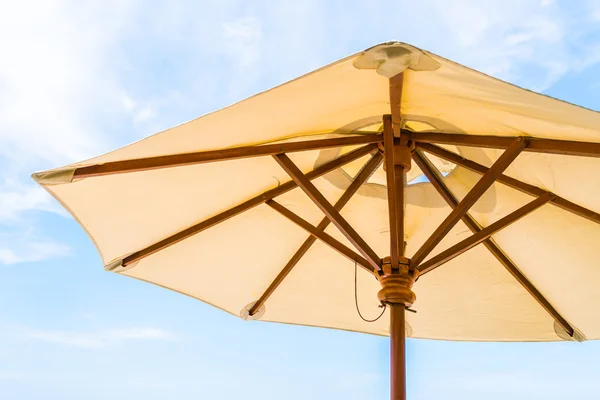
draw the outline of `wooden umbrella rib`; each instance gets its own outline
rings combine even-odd
[[[489,238],[482,243],[492,254],[535,300],[552,316],[557,323],[561,325],[571,337],[574,331],[570,325],[524,275],[503,251],[499,247],[492,238]],[[414,160],[427,177],[428,179],[452,209],[457,206],[458,201],[450,191],[442,180],[440,175],[426,158],[418,151],[412,154]],[[467,213],[463,216],[462,220],[474,234],[478,232],[483,228]]]
[[[270,200],[265,203],[285,217],[299,226],[332,248],[352,261],[356,262],[371,273],[374,273],[374,268],[368,261],[352,250],[328,234],[320,230],[274,200]]]
[[[445,159],[470,170],[484,175],[489,169],[489,168],[465,158],[457,154],[438,146],[426,143],[417,143],[416,147],[441,158]],[[503,174],[497,178],[497,181],[519,190],[537,197],[546,193],[547,191],[537,187],[520,181]]]
[[[449,134],[434,132],[415,132],[407,130],[404,130],[414,142],[419,143],[448,144],[460,146],[464,146],[490,148],[494,148],[501,149],[506,148],[514,142],[515,137],[505,137],[486,135]]]
[[[252,307],[248,313],[253,316],[265,303],[272,294],[279,286],[304,255],[313,245],[317,238],[311,234],[295,253],[254,305]],[[363,167],[343,194],[338,200],[334,206],[336,210],[340,211],[358,190],[381,164],[383,156],[378,151]],[[331,222],[326,216],[317,226],[317,230],[324,231]]]
[[[549,193],[534,200],[483,229],[453,246],[443,251],[429,260],[417,266],[421,276],[425,274],[457,257],[461,254],[467,251],[481,243],[499,231],[507,227],[548,202],[552,199],[553,194]]]
[[[435,145],[424,143],[417,143],[418,148],[459,165],[474,172],[482,174],[486,173],[489,168],[470,160],[466,159],[459,155]],[[553,204],[565,210],[594,222],[600,223],[600,214],[572,202],[557,195],[552,201]],[[501,175],[497,181],[522,192],[538,197],[549,192],[545,190],[506,175]]]
[[[344,137],[334,138],[251,146],[196,152],[169,155],[125,160],[109,162],[77,168],[74,173],[73,179],[77,179],[124,173],[138,172],[156,169],[183,166],[203,163],[272,155],[287,152],[295,152],[364,144],[377,143],[382,141],[382,137],[378,132]]]
[[[403,130],[414,142],[419,143],[448,144],[460,146],[504,149],[509,147],[516,137],[509,137],[485,135],[457,134],[452,134],[433,132],[415,132],[408,130]],[[588,157],[600,157],[600,143],[536,138],[534,137],[526,137],[530,143],[524,151],[551,154],[566,155]]]
[[[488,239],[484,244],[492,254],[508,271],[525,289],[555,320],[567,333],[569,336],[573,337],[574,333],[574,329],[550,303],[520,271],[510,259],[495,243],[492,239]]]
[[[279,164],[308,196],[324,213],[332,222],[368,261],[375,270],[381,270],[381,260],[365,241],[327,200],[301,171],[291,160],[286,154],[278,154],[273,157]]]
[[[443,182],[439,174],[435,168],[425,156],[417,149],[412,155],[412,158],[430,182],[452,209],[456,208],[458,206],[459,202]],[[469,213],[465,213],[462,219],[470,228],[472,227],[477,231],[481,230],[481,228],[477,222],[471,217]]]
[[[297,187],[297,185],[293,180],[285,183],[273,189],[271,189],[244,202],[183,230],[134,253],[124,258],[122,264],[124,266],[131,264],[151,255],[222,222],[269,200],[285,193]],[[309,179],[314,179],[362,157],[370,153],[378,151],[378,144],[369,144],[345,154],[316,168],[305,175]]]
[[[516,138],[513,142],[496,161],[452,211],[448,216],[417,251],[411,261],[411,265],[419,265],[425,258],[435,247],[443,239],[470,208],[485,192],[512,162],[527,146],[527,141],[522,138]]]

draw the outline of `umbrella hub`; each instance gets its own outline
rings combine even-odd
[[[412,291],[412,287],[418,275],[418,270],[410,270],[409,265],[409,261],[406,257],[401,257],[398,269],[391,267],[390,259],[386,257],[383,261],[382,268],[384,274],[377,277],[383,288],[378,293],[378,297],[381,302],[385,304],[395,305],[402,304],[407,307],[412,306],[416,299],[416,294]]]

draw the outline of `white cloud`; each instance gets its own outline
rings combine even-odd
[[[105,113],[119,93],[113,64],[106,64],[118,33],[131,10],[130,2],[80,3],[72,1],[50,0],[42,3],[29,1],[15,2],[3,8],[0,19],[0,51],[3,55],[3,61],[0,65],[0,128],[1,154],[9,160],[26,157],[30,160],[34,158],[53,163],[64,163],[93,155],[100,150],[107,148],[108,141],[96,128],[97,122],[94,118]]]
[[[595,23],[598,24],[599,21],[600,23],[600,2],[598,3],[596,3],[595,8],[592,8],[590,15],[591,20]]]
[[[31,211],[42,211],[49,212],[64,216],[68,214],[43,188],[29,184],[23,184],[15,181],[0,183],[0,264],[10,265],[19,263],[36,262],[50,258],[67,256],[71,254],[70,248],[66,245],[44,237],[38,233],[32,220]]]
[[[9,264],[36,261],[69,254],[67,246],[45,239],[38,233],[33,232],[37,219],[30,211],[67,214],[48,194],[29,179],[30,174],[40,168],[48,168],[89,157],[109,149],[114,138],[99,129],[103,117],[126,111],[118,101],[120,91],[117,74],[117,40],[133,8],[134,1],[79,2],[67,0],[53,0],[38,2],[26,0],[4,4],[0,16],[0,122],[0,225],[9,226],[10,234],[3,234],[5,240],[0,242],[0,263]]]
[[[227,57],[231,72],[230,79],[227,86],[229,98],[236,99],[244,94],[247,89],[251,87],[259,75],[260,68],[259,63],[262,59],[263,41],[262,26],[260,21],[254,17],[242,17],[221,23],[221,50]]]
[[[70,247],[54,240],[45,238],[37,234],[35,228],[25,226],[21,227],[9,226],[3,229],[0,225],[0,264],[10,265],[13,264],[42,261],[49,258],[70,256],[72,253]]]
[[[244,17],[228,22],[222,22],[224,43],[224,50],[231,56],[233,63],[237,65],[240,69],[248,68],[254,65],[260,60],[261,52],[261,45],[262,33],[260,21],[255,18],[249,17]]]
[[[157,116],[157,112],[156,107],[152,104],[146,102],[146,104],[140,104],[140,102],[134,99],[128,94],[122,94],[121,100],[123,105],[124,109],[130,117],[133,123],[138,125],[153,119]]]
[[[421,26],[413,28],[419,33],[418,44],[477,69],[535,90],[542,91],[548,88],[575,66],[584,53],[579,54],[570,44],[585,22],[573,16],[571,8],[555,2],[532,0],[495,0],[475,3],[470,1],[460,0],[453,3],[453,7],[440,7],[441,0],[424,2],[415,7],[414,13],[422,17]],[[591,23],[586,29],[593,29]]]
[[[0,263],[8,265],[20,263],[33,262],[41,261],[50,258],[65,256],[70,255],[71,251],[69,247],[65,245],[47,240],[43,240],[41,241],[28,241],[20,244],[16,243],[11,243],[12,247],[0,246]]]
[[[149,120],[155,117],[156,115],[156,110],[153,106],[149,105],[146,105],[146,106],[136,111],[133,117],[133,121],[136,123],[141,123]]]
[[[104,330],[92,332],[80,332],[64,331],[44,330],[30,331],[24,334],[27,339],[85,349],[101,349],[110,346],[132,341],[150,340],[159,341],[172,341],[177,339],[175,335],[168,331],[160,329],[147,327],[137,327],[139,328],[118,329]]]
[[[123,92],[122,97],[122,102],[123,106],[127,112],[131,112],[136,108],[137,104],[130,96]]]
[[[43,188],[32,184],[27,185],[15,182],[14,184],[10,184],[0,185],[0,224],[13,223],[19,221],[23,213],[29,210],[37,210],[55,213],[66,216],[67,212],[59,206]]]

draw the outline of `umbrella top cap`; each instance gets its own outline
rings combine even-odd
[[[410,45],[398,42],[389,42],[380,44],[366,50],[354,60],[354,66],[359,69],[375,69],[377,73],[387,78],[391,78],[403,72],[407,69],[415,71],[434,71],[440,67],[440,64],[422,51]]]

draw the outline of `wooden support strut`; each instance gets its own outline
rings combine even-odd
[[[534,200],[488,226],[475,233],[471,236],[445,250],[423,263],[417,266],[421,275],[423,275],[444,264],[486,240],[499,231],[507,227],[548,202],[552,199],[553,194],[548,193]]]
[[[369,262],[362,257],[328,234],[318,229],[274,200],[268,200],[266,204],[314,236],[350,260],[355,262],[362,266],[370,273],[374,273],[375,269],[371,266]]]
[[[310,235],[300,247],[273,281],[252,307],[249,311],[249,315],[253,315],[264,305],[267,300],[283,281],[304,255],[310,249],[317,239],[315,235]],[[381,164],[383,157],[378,151],[363,167],[343,194],[334,205],[334,208],[339,211],[344,207],[353,196],[372,174]],[[330,220],[325,216],[316,228],[322,232],[329,226]]]
[[[572,337],[575,331],[562,316],[522,273],[512,261],[498,246],[491,237],[482,242],[484,245],[492,254],[521,285],[556,321]],[[413,155],[413,159],[426,176],[450,207],[454,208],[458,205],[458,201],[444,183],[439,173],[427,159],[417,150]],[[468,213],[463,216],[462,220],[472,232],[474,234],[482,230],[481,226]]]
[[[523,138],[516,138],[508,148],[496,161],[486,174],[484,174],[481,178],[452,211],[448,216],[417,251],[410,261],[418,266],[435,247],[443,239],[470,208],[485,192],[511,163],[527,146],[527,141]]]
[[[279,164],[318,207],[366,259],[376,271],[380,271],[381,260],[371,248],[364,240],[318,190],[312,183],[291,160],[286,154],[278,154],[273,157]]]

